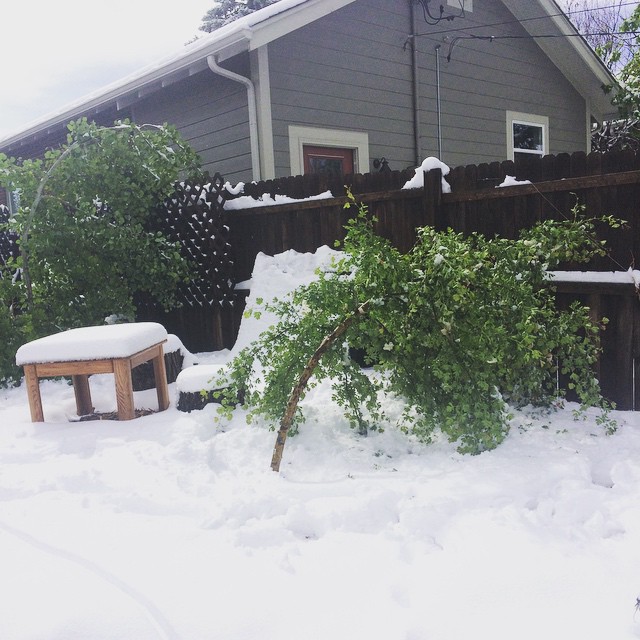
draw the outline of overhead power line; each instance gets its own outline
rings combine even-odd
[[[596,32],[584,34],[577,33],[573,34],[548,34],[526,35],[479,35],[473,34],[458,36],[452,39],[449,43],[449,49],[446,61],[450,62],[453,50],[459,41],[475,39],[492,41],[510,39],[510,40],[527,39],[554,38],[584,37],[595,36],[628,35],[640,35],[640,31],[630,31],[628,32]]]

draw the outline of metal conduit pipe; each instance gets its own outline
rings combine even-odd
[[[435,46],[436,58],[436,80],[437,112],[437,126],[438,148],[438,158],[443,162],[442,137],[442,126],[441,93],[440,66],[440,50],[441,46],[439,44]]]
[[[419,66],[416,33],[417,23],[415,2],[410,0],[411,24],[412,79],[413,116],[414,152],[416,166],[420,166],[423,160],[421,152],[420,133],[419,91],[420,90],[419,79]]]
[[[207,58],[208,66],[213,73],[242,84],[246,87],[247,93],[249,120],[249,129],[252,167],[253,180],[257,181],[261,180],[260,159],[260,145],[259,143],[256,92],[255,87],[252,81],[246,77],[219,66],[216,56],[210,54]]]

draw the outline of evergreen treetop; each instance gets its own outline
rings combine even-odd
[[[217,0],[212,8],[203,16],[200,30],[209,33],[239,18],[252,13],[255,11],[275,3],[279,0]]]

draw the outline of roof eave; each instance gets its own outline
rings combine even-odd
[[[42,134],[46,134],[81,116],[102,111],[111,107],[133,104],[138,99],[181,78],[191,75],[207,68],[206,58],[214,54],[219,61],[223,61],[240,53],[257,48],[351,3],[356,0],[286,0],[265,8],[226,26],[191,45],[188,52],[163,60],[117,82],[64,107],[58,112],[45,117],[0,141],[0,149],[10,149],[14,146],[27,144]]]
[[[206,57],[213,54],[221,61],[248,50],[253,33],[249,27],[233,33],[228,37],[215,42],[193,47],[191,51],[183,56],[170,58],[166,63],[166,58],[135,73],[67,105],[58,112],[51,114],[16,133],[0,140],[0,149],[8,149],[14,146],[27,144],[41,134],[46,134],[71,121],[89,113],[98,113],[113,106],[120,107],[130,104],[143,97],[180,79],[194,74],[207,68]]]

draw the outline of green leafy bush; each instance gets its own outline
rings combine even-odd
[[[576,304],[567,311],[556,310],[553,291],[547,281],[547,272],[563,261],[583,261],[604,249],[595,239],[594,221],[582,218],[577,210],[572,220],[544,222],[525,232],[516,241],[421,228],[413,251],[403,255],[375,233],[363,207],[348,225],[343,257],[330,271],[318,273],[318,280],[269,306],[280,320],[237,356],[230,368],[232,399],[243,389],[250,416],[260,414],[282,430],[296,427],[304,417],[295,399],[292,403],[292,390],[301,394],[320,379],[331,379],[334,399],[361,433],[387,423],[380,398],[389,393],[407,402],[400,427],[427,442],[438,428],[464,452],[476,453],[496,447],[504,438],[509,428],[509,405],[531,403],[549,406],[558,399],[557,374],[562,371],[584,405],[603,405],[593,370],[599,352],[599,326],[590,320],[587,309]],[[364,372],[349,354],[357,348],[376,372]]]
[[[17,213],[8,223],[9,230],[20,237],[20,256],[3,266],[2,332],[20,329],[15,322],[19,314],[24,339],[78,326],[100,324],[111,314],[134,317],[136,295],[148,295],[166,307],[173,303],[177,285],[189,276],[190,268],[175,245],[151,226],[150,218],[156,206],[172,193],[176,180],[198,174],[198,157],[171,126],[139,126],[126,121],[105,128],[80,120],[70,124],[67,144],[46,154],[44,159],[17,160],[0,155],[0,184],[19,194],[20,205]]]
[[[22,343],[26,341],[25,337],[27,333],[16,319],[12,315],[10,307],[3,302],[0,306],[0,387],[8,386],[19,381],[21,376],[21,369],[15,365],[15,355],[17,350]],[[0,288],[2,283],[0,280]]]

